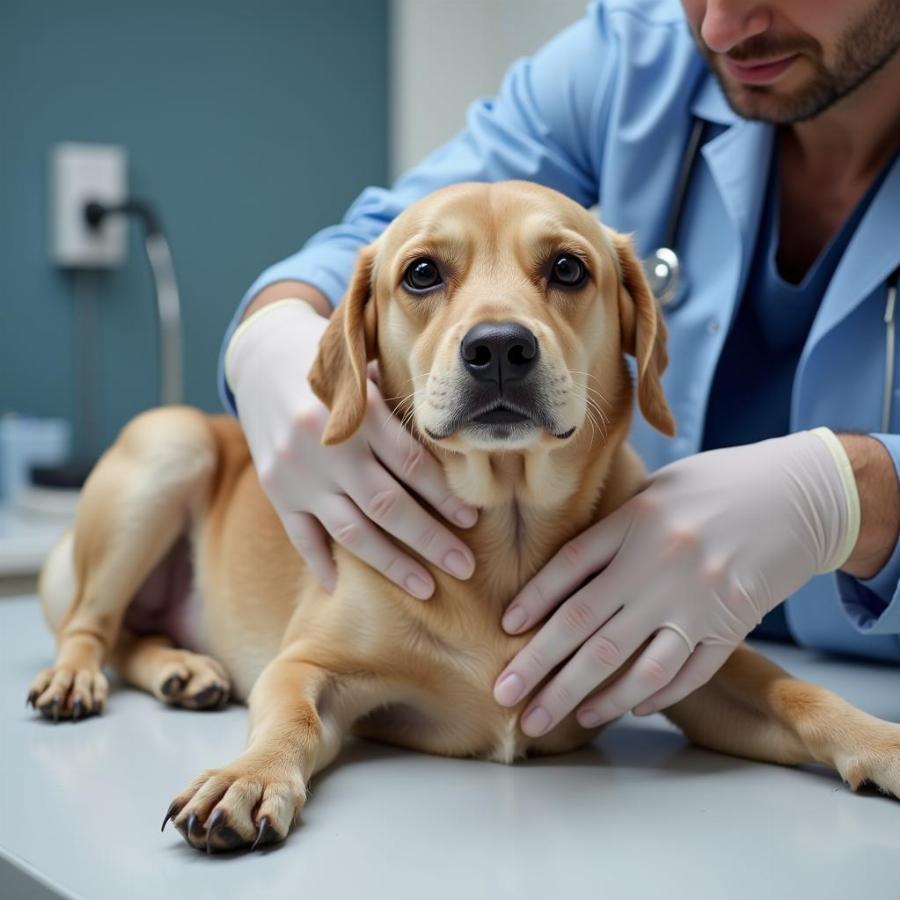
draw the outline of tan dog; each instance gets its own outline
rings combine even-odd
[[[667,362],[664,327],[627,239],[603,229],[587,211],[554,191],[521,182],[449,187],[408,208],[360,258],[349,291],[325,332],[310,382],[331,411],[324,443],[340,442],[355,431],[367,407],[366,360],[379,359],[382,394],[408,426],[441,460],[454,493],[482,509],[476,526],[456,533],[472,547],[477,563],[473,578],[462,583],[429,565],[438,589],[426,603],[412,598],[337,544],[334,549],[339,581],[332,596],[322,589],[292,547],[261,489],[238,423],[182,407],[151,411],[130,422],[93,472],[84,491],[74,531],[53,551],[42,574],[41,593],[48,619],[58,634],[57,665],[39,674],[29,697],[45,716],[75,718],[102,710],[108,689],[100,666],[110,661],[129,682],[172,704],[195,708],[222,705],[229,692],[250,704],[251,734],[247,751],[224,769],[204,772],[173,801],[168,814],[192,847],[220,850],[283,839],[304,803],[310,778],[334,759],[348,731],[429,753],[512,761],[525,755],[572,751],[594,737],[570,715],[544,736],[529,739],[517,725],[525,702],[506,709],[492,699],[493,681],[534,632],[510,637],[499,626],[502,611],[519,589],[561,546],[639,491],[646,474],[625,441],[632,414],[632,383],[624,353],[636,356],[639,407],[653,425],[669,435],[675,428],[658,379]],[[869,716],[825,690],[798,681],[742,646],[709,684],[665,713],[700,745],[753,759],[789,764],[819,762],[835,768],[854,787],[867,780],[900,795],[900,727]]]

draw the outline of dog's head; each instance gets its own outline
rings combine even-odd
[[[623,352],[636,357],[639,405],[648,422],[667,435],[674,434],[674,422],[659,381],[667,363],[665,327],[628,239],[600,225],[592,214],[558,192],[526,182],[459,184],[436,192],[403,211],[375,243],[361,250],[348,292],[332,316],[309,379],[316,394],[332,411],[322,443],[341,443],[358,428],[366,411],[366,362],[378,358],[381,393],[423,442],[455,453],[517,451],[563,446],[596,425],[602,433],[624,390],[630,403]]]

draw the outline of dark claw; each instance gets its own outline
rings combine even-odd
[[[198,837],[202,835],[199,834],[195,834],[195,826],[199,832],[199,818],[196,813],[192,813],[189,817],[186,824],[186,833],[190,836],[194,836]]]
[[[177,674],[172,674],[163,684],[161,690],[163,695],[170,698],[181,692],[186,682]]]
[[[196,704],[203,706],[213,706],[220,700],[221,688],[216,685],[212,685],[205,688],[191,698]]]
[[[169,820],[175,818],[180,811],[177,801],[172,801],[165,815],[161,828],[161,832],[164,831],[166,825]]]
[[[207,830],[206,849],[208,854],[213,852],[230,851],[246,846],[246,841],[227,823],[227,814],[221,809],[216,809],[207,823]],[[211,842],[213,837],[216,843]]]
[[[83,713],[83,704],[80,698],[75,700],[73,707],[72,717],[73,721],[78,721],[81,717]]]
[[[269,843],[277,838],[277,832],[272,828],[268,816],[263,816],[259,824],[259,828],[257,837],[250,849],[252,851],[256,849],[258,845]]]
[[[59,715],[60,703],[58,698],[53,698],[51,702],[40,708],[41,713],[48,718],[52,718],[54,722],[59,722]]]
[[[35,702],[40,693],[40,692],[33,688],[29,693],[26,699],[26,707],[30,705],[33,709],[35,706]]]
[[[220,809],[216,809],[207,822],[206,851],[209,855],[212,851],[210,842],[214,831],[224,818],[224,812]]]

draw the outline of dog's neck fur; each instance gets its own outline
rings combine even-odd
[[[529,579],[570,539],[609,512],[608,482],[627,431],[627,422],[623,422],[603,441],[595,436],[591,447],[590,435],[563,448],[528,452],[459,454],[443,461],[451,489],[469,502],[480,507],[479,520],[472,529],[456,531],[463,541],[475,531],[477,538],[468,542],[477,549],[475,578],[486,601],[504,607]],[[474,493],[467,497],[461,486]]]
[[[476,549],[476,571],[468,585],[476,586],[484,604],[501,611],[520,589],[567,541],[615,509],[637,489],[622,476],[629,468],[620,464],[628,450],[625,444],[630,425],[633,394],[631,379],[623,359],[619,389],[608,391],[612,404],[608,417],[613,426],[602,434],[582,425],[574,439],[559,448],[544,444],[526,451],[470,451],[459,454],[434,445],[430,448],[443,465],[450,488],[458,496],[479,509],[479,521],[470,529],[453,528],[461,539]],[[424,440],[412,422],[408,427],[420,440]]]

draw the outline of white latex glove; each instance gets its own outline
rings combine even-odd
[[[700,453],[668,465],[650,476],[644,489],[612,514],[567,543],[523,589],[506,610],[502,625],[512,634],[528,629],[565,600],[498,678],[493,693],[501,705],[512,705],[535,688],[556,665],[572,656],[523,711],[522,728],[530,736],[545,733],[578,705],[577,719],[585,728],[609,721],[632,709],[642,715],[671,705],[706,683],[766,613],[815,575],[839,568],[853,551],[859,534],[859,501],[850,462],[838,438],[824,427],[748,445]],[[645,649],[615,681],[581,702],[649,640]],[[572,591],[599,570],[603,570],[570,597]]]
[[[471,576],[475,563],[471,550],[427,511],[403,488],[406,483],[437,510],[461,527],[470,527],[477,519],[477,511],[451,493],[440,465],[430,452],[404,429],[386,405],[369,369],[367,410],[360,429],[345,442],[324,448],[321,442],[330,411],[314,394],[306,379],[318,352],[319,340],[329,322],[304,300],[292,299],[274,302],[250,316],[235,332],[226,351],[225,372],[264,492],[275,508],[292,543],[328,591],[333,590],[337,574],[325,533],[412,595],[424,600],[434,591],[434,582],[427,570],[386,536],[385,531],[458,579]]]

